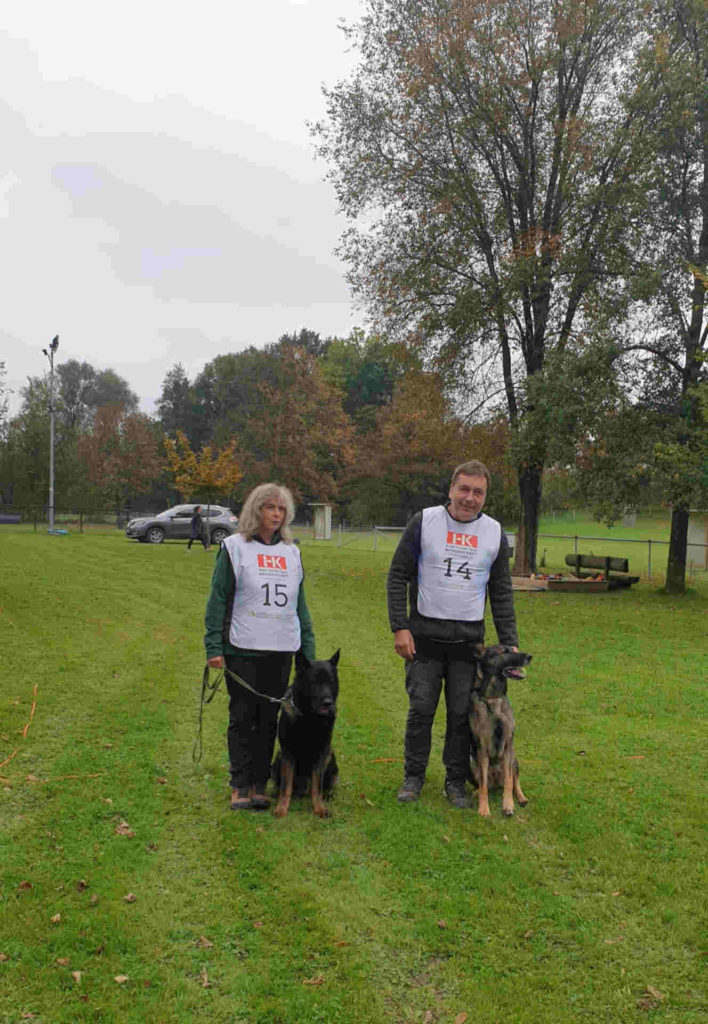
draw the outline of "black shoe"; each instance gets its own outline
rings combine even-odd
[[[465,782],[456,780],[446,780],[444,788],[444,794],[452,805],[459,809],[466,809],[470,806],[465,787]]]
[[[397,794],[397,800],[400,802],[414,802],[419,799],[423,787],[424,779],[422,776],[406,775],[403,783]]]
[[[255,784],[252,791],[251,806],[253,810],[261,811],[269,808],[271,803],[270,799],[266,794],[266,783]]]

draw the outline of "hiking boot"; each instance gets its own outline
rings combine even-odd
[[[444,788],[444,794],[452,805],[459,809],[466,809],[470,806],[465,787],[464,781],[458,780],[451,780],[447,779]]]
[[[419,798],[423,787],[424,779],[422,776],[406,775],[403,783],[397,794],[397,800],[400,802],[416,802]]]

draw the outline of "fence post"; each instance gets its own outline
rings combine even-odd
[[[341,547],[342,545],[342,524],[341,519],[339,525],[338,529],[339,537],[339,541],[338,546]]]
[[[37,514],[36,509],[33,509],[33,517],[34,533],[38,532],[37,531]]]
[[[648,577],[650,581],[652,574],[651,555],[651,546],[652,542],[650,538],[648,541]]]
[[[373,551],[377,551],[377,533],[376,528],[377,527],[373,526]]]
[[[574,536],[574,554],[577,559],[578,551],[578,535]]]
[[[83,511],[81,510],[79,514],[80,533],[83,533]]]

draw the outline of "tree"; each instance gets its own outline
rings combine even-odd
[[[374,428],[376,415],[379,409],[391,401],[396,381],[401,378],[407,365],[413,365],[413,361],[405,350],[377,336],[366,337],[363,331],[355,329],[347,339],[333,339],[320,363],[325,380],[337,387],[343,393],[343,408],[346,414],[351,417],[357,433],[362,435]]]
[[[168,467],[174,479],[175,485],[183,497],[190,497],[201,492],[206,493],[210,504],[216,495],[229,496],[243,476],[241,467],[237,441],[233,438],[222,450],[217,450],[210,445],[204,446],[198,453],[193,451],[184,432],[178,429],[175,438],[164,438],[164,445]]]
[[[252,376],[245,420],[240,437],[242,446],[249,456],[249,465],[244,484],[250,487],[265,480],[277,480],[289,487],[297,501],[328,501],[337,495],[339,478],[353,460],[352,426],[342,407],[342,393],[326,381],[318,361],[312,354],[289,345],[277,345],[251,357]]]
[[[197,403],[194,388],[190,382],[184,367],[181,363],[177,363],[167,372],[162,385],[161,395],[157,403],[158,416],[166,435],[175,436],[178,429],[186,435],[192,445],[198,443],[199,425],[200,416],[196,407]]]
[[[313,128],[343,211],[353,220],[369,219],[345,232],[340,250],[351,266],[350,280],[380,328],[421,345],[444,371],[451,387],[473,366],[477,407],[503,400],[514,440],[522,512],[515,564],[525,572],[535,568],[542,474],[547,458],[547,435],[528,429],[534,409],[521,385],[543,372],[549,354],[584,353],[594,340],[593,329],[600,310],[622,311],[622,282],[641,195],[633,180],[640,138],[634,127],[638,115],[625,104],[642,12],[632,0],[552,0],[547,5],[519,0],[367,0],[367,14],[349,34],[361,57],[352,79],[327,92],[328,117]]]
[[[81,436],[78,441],[77,448],[79,457],[85,467],[88,478],[99,498],[121,509],[131,497],[148,489],[161,470],[158,449],[158,441],[154,423],[145,415],[128,411],[120,405],[100,406],[94,414],[90,432]]]
[[[638,370],[644,382],[639,399],[661,431],[654,443],[650,460],[654,473],[662,482],[665,499],[672,509],[666,590],[677,593],[684,592],[689,511],[692,505],[708,502],[708,474],[706,400],[706,356],[708,349],[708,26],[704,0],[656,0],[652,10],[652,37],[642,53],[644,84],[635,101],[647,124],[646,143],[653,153],[642,179],[648,199],[644,250],[637,262],[633,281],[635,296],[644,306],[644,321],[649,323],[642,335],[625,348],[627,353],[640,353],[641,363],[632,367],[635,390]]]
[[[381,408],[377,416],[376,428],[363,440],[347,492],[353,499],[350,515],[354,518],[376,518],[380,522],[405,523],[421,506],[446,500],[452,470],[456,465],[476,457],[487,465],[493,478],[488,507],[496,515],[506,518],[509,512],[508,495],[511,478],[509,426],[502,418],[472,427],[455,414],[443,387],[440,374],[410,369],[396,385],[391,403]]]

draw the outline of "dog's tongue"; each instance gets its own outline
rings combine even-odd
[[[525,679],[526,673],[524,669],[520,667],[509,667],[504,670],[504,674],[507,678],[520,679]]]

